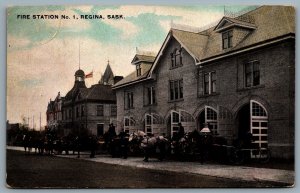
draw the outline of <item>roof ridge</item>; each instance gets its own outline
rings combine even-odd
[[[182,29],[171,28],[170,30],[174,30],[187,32],[191,33],[198,34],[198,32],[195,32]]]
[[[252,10],[242,14],[238,16],[234,17],[233,18],[238,20],[240,19],[237,19],[237,18],[248,14],[254,11],[258,11],[257,10],[263,7],[266,7],[266,5],[261,5],[263,6],[258,6],[258,7]],[[255,5],[254,4],[254,6],[255,6]],[[230,18],[230,17],[229,16],[229,18]]]

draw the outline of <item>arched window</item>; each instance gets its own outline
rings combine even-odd
[[[200,113],[198,120],[199,120],[199,124],[200,130],[204,128],[207,125],[212,133],[213,135],[218,134],[218,116],[217,110],[209,106],[205,106],[204,110]]]
[[[159,115],[155,113],[146,113],[145,116],[145,120],[144,118],[145,124],[145,133],[148,134],[163,134],[164,123],[164,119]]]
[[[171,68],[175,68],[181,66],[182,64],[182,48],[179,49],[175,48],[173,52],[171,54]]]
[[[181,123],[184,128],[185,132],[191,132],[196,129],[196,125],[194,117],[188,112],[183,110],[179,110],[179,111],[172,110],[171,113],[171,136],[175,135],[173,134],[177,132],[178,132],[179,128],[178,123]]]
[[[250,125],[251,131],[253,138],[253,143],[256,148],[261,148],[263,149],[268,147],[268,114],[266,110],[263,105],[256,101],[252,100],[250,102],[250,118],[251,122]]]
[[[133,117],[129,116],[125,116],[124,119],[124,132],[129,133],[133,132],[135,128],[135,119],[134,121]]]

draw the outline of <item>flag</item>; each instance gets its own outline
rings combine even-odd
[[[85,75],[85,78],[89,78],[93,77],[93,71]]]

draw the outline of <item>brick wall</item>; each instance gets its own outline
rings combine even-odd
[[[198,118],[205,106],[209,106],[219,111],[218,116],[218,133],[228,139],[229,143],[238,136],[238,126],[237,116],[241,108],[252,100],[256,101],[263,105],[266,109],[268,114],[268,143],[274,157],[283,157],[288,158],[293,157],[294,137],[294,75],[295,60],[294,51],[294,42],[286,42],[267,47],[236,56],[220,60],[201,67],[196,66],[194,60],[184,48],[183,51],[183,66],[174,69],[170,69],[171,63],[170,53],[176,48],[180,48],[180,44],[173,38],[166,47],[162,56],[154,71],[156,79],[154,82],[147,81],[136,84],[132,86],[117,89],[117,127],[119,131],[123,128],[123,122],[124,116],[132,116],[136,121],[135,129],[144,129],[144,116],[146,112],[154,112],[162,116],[165,120],[165,127],[163,132],[169,131],[170,110],[184,110],[192,115],[196,121],[195,125],[199,130]],[[253,60],[258,60],[260,63],[260,85],[250,88],[245,88],[244,63]],[[202,80],[198,75],[199,72],[209,72],[214,70],[217,76],[216,93],[208,96],[199,95],[199,84]],[[169,80],[183,79],[183,100],[173,102],[169,100]],[[144,87],[152,84],[156,85],[156,105],[148,106],[144,106]],[[134,109],[124,109],[124,92],[131,91],[134,93]]]

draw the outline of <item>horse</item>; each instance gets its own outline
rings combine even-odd
[[[31,136],[27,135],[24,135],[22,141],[25,152],[26,155],[27,153],[30,154],[32,147],[32,140]]]
[[[142,141],[146,135],[143,131],[136,131],[138,132],[134,132],[129,135],[129,152],[134,155],[138,155],[142,153],[142,149],[141,149],[140,145]]]
[[[185,159],[193,153],[194,147],[195,146],[194,143],[195,139],[194,141],[192,137],[191,138],[191,133],[185,133],[183,137],[179,139],[177,137],[173,137],[171,140],[171,146],[172,152],[176,157],[178,159],[183,160]]]
[[[158,151],[159,149],[159,156],[158,158],[161,162],[164,159],[170,146],[169,140],[162,136],[144,136],[141,142],[141,147],[144,151],[144,160],[142,161],[148,162],[151,154],[155,154],[157,149]]]

